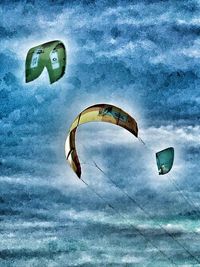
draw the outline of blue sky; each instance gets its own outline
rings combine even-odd
[[[0,10],[1,19],[0,24],[0,59],[1,63],[0,74],[0,157],[2,210],[3,222],[33,221],[41,216],[58,223],[69,219],[72,215],[75,224],[84,211],[98,219],[98,212],[104,211],[104,204],[87,190],[77,179],[65,160],[64,153],[64,142],[71,123],[77,114],[86,107],[98,103],[109,103],[119,106],[131,114],[138,122],[140,135],[148,145],[149,151],[125,130],[106,124],[93,124],[81,126],[78,133],[77,142],[81,160],[89,162],[93,159],[123,188],[127,190],[152,212],[157,209],[158,213],[170,218],[170,216],[187,213],[188,209],[171,184],[169,178],[175,179],[189,196],[198,204],[199,180],[199,164],[200,126],[199,121],[200,117],[199,106],[200,102],[199,75],[200,40],[199,35],[199,1],[147,1],[140,1],[93,1],[8,1],[1,1]],[[63,41],[67,50],[67,70],[65,76],[53,85],[49,85],[48,76],[46,72],[33,82],[26,84],[24,75],[26,53],[33,46],[56,39]],[[93,185],[106,198],[117,205],[120,210],[127,212],[132,204],[123,198],[95,168],[85,165],[83,170],[85,179]],[[170,174],[161,178],[157,173],[154,153],[169,146],[175,146],[175,160],[174,167]],[[103,221],[111,213],[107,210],[100,217]],[[132,207],[136,215],[141,216],[136,207]],[[80,236],[84,233],[80,225]],[[99,232],[95,229],[94,236]]]

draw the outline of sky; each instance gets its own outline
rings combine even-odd
[[[160,0],[126,1],[88,1],[39,1],[35,0],[11,1],[2,0],[0,4],[0,101],[0,227],[1,231],[0,246],[0,266],[72,266],[170,266],[172,259],[176,266],[200,266],[198,246],[200,240],[199,205],[200,115],[199,65],[200,51],[200,21],[199,17],[200,5],[199,0],[185,1]],[[66,161],[64,153],[64,143],[71,124],[76,116],[86,107],[100,103],[106,103],[118,106],[134,117],[138,124],[139,134],[146,146],[124,129],[104,123],[91,123],[79,127],[76,140],[80,161],[88,163],[83,166],[83,179],[104,198],[99,198],[77,178]],[[50,85],[46,70],[33,82],[25,83],[25,61],[28,50],[37,45],[57,39],[64,43],[67,51],[67,66],[65,75],[58,81]],[[164,176],[158,176],[155,153],[169,146],[174,146],[175,154],[174,166],[170,173]],[[137,201],[146,212],[145,213],[109,181],[108,177]],[[104,172],[106,176],[91,164],[94,159]],[[172,239],[160,226],[164,227],[176,240]],[[160,253],[159,249],[165,252],[165,257]],[[138,233],[138,228],[144,236]]]

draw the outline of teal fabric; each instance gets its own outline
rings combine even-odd
[[[170,147],[156,153],[156,157],[157,165],[159,173],[159,175],[163,175],[169,172],[171,169],[173,165],[174,159],[174,148],[172,147]]]

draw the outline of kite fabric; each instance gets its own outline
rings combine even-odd
[[[68,161],[71,167],[76,174],[80,179],[81,175],[81,168],[78,156],[76,149],[76,144],[75,140],[77,127],[82,124],[95,121],[96,122],[106,122],[114,124],[122,127],[127,130],[131,133],[136,137],[138,137],[138,130],[137,123],[134,118],[133,118],[127,113],[121,109],[115,106],[108,104],[98,104],[89,107],[84,110],[76,117],[71,126],[65,143],[65,154]]]
[[[174,159],[174,148],[172,147],[170,147],[156,153],[156,159],[159,175],[163,175],[169,172],[171,169],[173,165]]]
[[[49,78],[51,84],[58,80],[64,75],[66,66],[66,52],[64,44],[60,41],[59,40],[55,40],[55,41],[48,42],[37,46],[30,49],[27,54],[26,61],[26,67],[25,65],[26,71],[26,83],[30,82],[34,80],[40,76],[44,68],[46,67],[48,72]]]

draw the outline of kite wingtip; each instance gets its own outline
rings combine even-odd
[[[80,180],[81,178],[81,170],[77,172],[76,173],[76,174]]]

